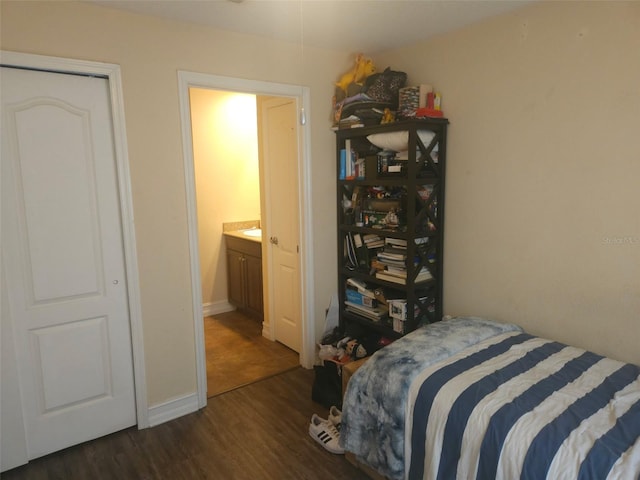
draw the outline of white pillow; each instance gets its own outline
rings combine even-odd
[[[398,131],[394,132],[371,134],[366,138],[374,145],[385,150],[390,150],[398,152],[408,151],[408,131]],[[418,135],[425,146],[428,146],[434,137],[436,133],[426,130],[418,130]],[[437,150],[437,147],[433,150]]]

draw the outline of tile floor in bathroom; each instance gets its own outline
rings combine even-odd
[[[299,363],[299,357],[297,353],[285,346],[277,342],[273,342],[262,336],[262,327],[261,322],[236,311],[204,317],[205,340],[207,365],[207,398],[214,396],[297,367]]]

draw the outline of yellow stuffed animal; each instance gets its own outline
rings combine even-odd
[[[366,57],[361,53],[356,56],[355,66],[350,71],[344,74],[338,82],[336,82],[336,86],[346,94],[350,85],[354,84],[359,85],[363,85],[365,79],[369,76],[376,72],[375,65],[371,59]]]

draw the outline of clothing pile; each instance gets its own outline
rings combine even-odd
[[[361,122],[364,126],[380,124],[386,110],[395,112],[398,107],[400,89],[404,87],[408,78],[405,72],[394,71],[389,66],[382,72],[373,74],[366,78],[364,85],[360,86],[353,85],[357,90],[350,88],[345,95],[338,95],[338,89],[334,98],[335,103],[333,107],[334,126],[339,127],[342,121],[349,123],[353,121]]]
[[[329,410],[329,415],[327,419],[323,419],[317,414],[313,413],[309,427],[309,435],[317,442],[321,445],[328,451],[335,454],[344,454],[344,450],[340,443],[340,431],[342,416],[341,412],[337,407],[333,406]]]

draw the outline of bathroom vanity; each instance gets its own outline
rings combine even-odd
[[[241,230],[224,233],[227,247],[227,271],[228,301],[240,310],[261,321],[264,317],[263,298],[262,263],[261,252],[261,235],[255,235],[260,231]]]

